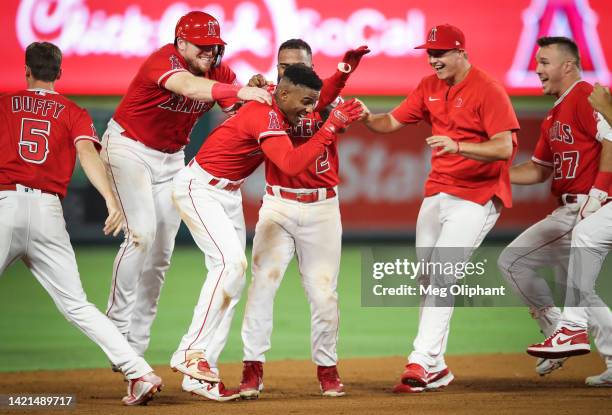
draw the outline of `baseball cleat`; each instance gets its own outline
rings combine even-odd
[[[193,395],[200,396],[213,401],[223,402],[235,400],[240,398],[240,393],[239,389],[226,389],[222,381],[214,383],[203,381],[199,381],[186,376],[184,376],[182,383],[182,389],[187,392],[189,392]]]
[[[243,399],[257,399],[260,393],[263,389],[263,363],[256,361],[243,361],[243,370],[239,393]]]
[[[599,375],[587,377],[584,383],[588,386],[597,387],[612,387],[612,367]]]
[[[558,369],[562,368],[563,365],[568,358],[569,357],[564,357],[566,358],[554,359],[538,358],[536,364],[535,372],[541,376],[544,376],[549,374]]]
[[[127,394],[122,400],[123,404],[129,406],[144,405],[153,398],[154,395],[162,389],[162,379],[152,372],[151,372],[137,379],[128,379]]]
[[[424,388],[427,384],[427,371],[421,365],[414,363],[408,363],[405,368],[404,372],[401,376],[401,382],[402,384],[414,387],[422,387]]]
[[[339,397],[345,395],[344,386],[341,381],[337,370],[337,366],[331,366],[327,367],[321,366],[317,366],[317,375],[320,385],[322,396],[329,397]]]
[[[543,358],[556,359],[590,353],[590,346],[588,336],[586,330],[581,328],[573,329],[562,326],[543,342],[531,345],[527,349],[527,353],[533,356]]]
[[[208,363],[204,358],[198,357],[194,357],[190,359],[173,367],[172,366],[173,371],[177,371],[182,373],[192,378],[209,382],[219,382],[220,380],[218,374],[212,371]]]
[[[441,390],[442,389],[447,386],[454,380],[454,376],[447,367],[440,371],[427,373],[427,383],[425,387],[418,387],[407,385],[403,383],[397,384],[393,389],[393,393],[417,393]]]

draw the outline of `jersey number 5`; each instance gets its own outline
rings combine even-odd
[[[565,178],[566,179],[572,179],[576,177],[576,173],[579,162],[579,151],[567,151],[560,153],[554,153],[553,157],[554,165],[554,179],[556,180]]]
[[[23,160],[31,163],[40,164],[45,162],[49,151],[48,144],[48,140],[51,126],[49,121],[33,119],[23,118],[22,121],[19,145],[19,153]]]

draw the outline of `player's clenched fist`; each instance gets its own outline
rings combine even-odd
[[[253,100],[270,105],[272,104],[272,98],[269,92],[264,89],[256,87],[246,86],[240,89],[237,94],[238,98],[245,101],[249,101]]]
[[[265,77],[261,74],[256,74],[251,77],[247,85],[247,86],[252,87],[257,87],[262,88],[266,86],[271,85],[274,83],[271,81],[266,80]]]
[[[335,131],[345,128],[353,122],[360,119],[364,110],[361,102],[356,99],[351,99],[337,106],[330,114],[326,123],[333,125]]]
[[[454,154],[459,152],[459,143],[451,138],[447,136],[431,136],[426,139],[427,144],[433,149],[439,150],[434,154],[438,156],[448,153]]]
[[[589,96],[588,100],[592,107],[598,112],[602,113],[606,111],[606,107],[612,106],[612,96],[610,92],[609,88],[603,86],[597,83],[594,84],[593,90]]]

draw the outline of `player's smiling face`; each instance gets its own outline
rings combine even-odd
[[[461,74],[464,68],[464,62],[463,51],[457,49],[445,50],[440,50],[428,49],[427,51],[429,64],[434,70],[438,78],[452,84],[456,83],[454,81],[457,75]]]
[[[213,45],[198,46],[189,42],[179,39],[178,44],[179,51],[187,63],[191,72],[196,75],[199,75],[209,71],[213,64],[217,53],[217,46]]]
[[[567,82],[567,75],[573,68],[567,65],[573,65],[573,61],[567,59],[571,58],[560,49],[558,45],[554,44],[545,46],[539,48],[536,54],[536,72],[542,84],[543,93],[547,95],[552,95],[558,97],[562,95],[565,90]]]
[[[295,64],[301,63],[310,68],[313,68],[312,62],[312,58],[305,49],[283,49],[279,51],[278,55],[277,74],[278,72],[277,83],[278,83],[284,74],[285,69],[289,66]]]
[[[285,79],[280,84],[274,97],[279,108],[283,113],[291,125],[297,125],[300,119],[305,117],[309,114],[313,112],[319,98],[319,91],[300,85],[294,85],[289,83],[285,84]]]

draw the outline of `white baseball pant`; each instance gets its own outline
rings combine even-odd
[[[338,305],[338,297],[336,289],[340,263],[342,230],[338,197],[307,204],[266,194],[260,210],[253,243],[252,274],[252,281],[249,289],[242,329],[245,361],[265,361],[265,354],[271,347],[271,337],[273,325],[273,302],[287,267],[295,253],[297,257],[299,270],[311,311],[311,349],[313,362],[320,366],[332,366],[337,364],[337,349],[339,312]]]
[[[212,369],[217,368],[218,358],[226,343],[235,309],[245,285],[247,262],[245,254],[246,236],[241,194],[240,190],[223,190],[228,180],[220,178],[216,188],[208,183],[214,178],[199,166],[196,161],[181,170],[174,180],[174,201],[195,242],[204,254],[206,265],[208,272],[195,308],[191,324],[171,359],[172,368],[188,359],[188,355],[202,352]]]
[[[155,318],[161,289],[174,247],[176,235],[180,225],[180,218],[172,202],[172,179],[184,165],[184,155],[182,151],[172,154],[162,153],[120,134],[124,130],[111,119],[102,140],[101,156],[106,165],[108,175],[126,219],[125,238],[115,259],[112,280],[107,309],[107,315],[125,336],[136,351],[143,356],[149,344],[151,327]]]
[[[112,363],[120,368],[127,378],[134,379],[153,371],[152,368],[135,352],[113,324],[92,304],[88,301],[82,286],[73,249],[66,228],[61,204],[57,196],[18,185],[17,191],[0,191],[0,268],[1,276],[7,267],[17,260],[22,259],[38,281],[49,294],[63,316],[78,328],[101,348]]]
[[[559,325],[577,325],[585,328],[589,327],[594,337],[596,346],[600,353],[605,356],[609,367],[612,368],[612,314],[609,308],[597,294],[595,290],[595,284],[606,256],[612,247],[612,203],[609,203],[577,224],[573,230],[571,244],[572,248],[569,261],[568,278],[568,287],[566,299],[566,303]]]
[[[418,215],[416,231],[416,246],[419,259],[428,262],[455,263],[468,261],[475,249],[480,245],[499,217],[501,210],[501,204],[496,198],[482,205],[442,192],[424,199]],[[421,302],[418,332],[413,344],[414,350],[408,358],[410,363],[417,363],[429,371],[439,371],[446,367],[444,356],[447,344],[453,310],[452,306],[434,306],[437,302],[436,296],[426,296]],[[435,276],[421,276],[421,283],[435,283]]]
[[[514,291],[530,309],[530,313],[537,322],[545,337],[552,335],[562,317],[560,309],[554,305],[554,298],[548,283],[538,273],[538,269],[542,267],[554,267],[556,284],[562,288],[571,284],[569,276],[568,265],[571,260],[570,256],[572,240],[572,231],[575,227],[579,219],[579,210],[588,195],[578,195],[575,203],[566,203],[555,210],[544,219],[533,225],[522,233],[504,250],[497,261],[502,274]],[[605,350],[610,348],[606,339],[612,329],[612,324],[608,330],[600,324],[602,319],[592,319],[590,327],[597,346],[601,353],[605,355],[612,355]]]

